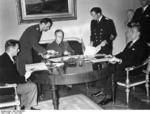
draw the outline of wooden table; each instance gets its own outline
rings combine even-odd
[[[48,84],[52,85],[52,97],[54,108],[55,109],[59,109],[58,100],[59,100],[56,94],[56,90],[57,90],[56,86],[59,85],[68,85],[77,84],[86,83],[99,80],[100,76],[96,75],[94,75],[92,66],[92,62],[90,61],[83,61],[82,65],[77,62],[76,66],[72,67],[67,66],[67,67],[64,68],[64,66],[62,67],[58,67],[52,68],[50,67],[48,68],[49,74],[47,73],[44,77],[44,75],[37,76],[38,79],[39,77],[40,83]],[[101,60],[100,62],[104,62],[107,60]],[[44,81],[42,81],[43,79],[41,78],[45,78]],[[99,62],[99,61],[96,60],[96,62]],[[58,58],[61,59],[63,58]],[[93,62],[95,62],[94,60]]]
[[[76,84],[87,83],[93,81],[95,81],[99,79],[99,76],[95,75],[93,75],[92,64],[90,62],[86,62],[88,63],[84,63],[82,66],[78,66],[78,65],[74,67],[68,67],[65,69],[61,68],[57,68],[53,69],[53,73],[50,72],[52,72],[51,69],[49,70],[51,75],[48,76],[48,77],[51,81],[52,89],[52,93],[54,109],[58,109],[59,108],[58,103],[58,98],[56,94],[56,85],[63,85]]]

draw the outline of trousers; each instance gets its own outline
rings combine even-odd
[[[17,91],[18,95],[20,95],[21,106],[25,106],[26,109],[30,109],[32,107],[37,105],[37,87],[35,83],[31,82],[26,82],[28,83],[18,84],[17,87]]]

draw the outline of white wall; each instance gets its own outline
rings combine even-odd
[[[125,44],[124,29],[123,25],[125,17],[125,13],[126,9],[138,6],[136,5],[135,4],[136,0],[77,0],[77,20],[61,21],[54,22],[54,24],[50,31],[46,32],[48,33],[43,33],[42,39],[40,40],[47,40],[51,38],[53,38],[53,34],[56,29],[59,28],[63,29],[65,33],[65,37],[78,37],[83,38],[84,42],[85,40],[86,46],[89,42],[90,34],[90,21],[91,19],[90,14],[89,12],[92,7],[97,6],[101,7],[103,11],[104,15],[108,16],[108,17],[113,19],[115,23],[118,35],[115,41],[114,42],[114,54],[119,52],[124,48]],[[29,26],[36,23],[28,24],[22,24],[20,25],[18,24],[17,15],[16,0],[0,0],[0,54],[4,52],[4,47],[5,41],[11,38],[18,39],[20,39],[20,37],[24,30]]]

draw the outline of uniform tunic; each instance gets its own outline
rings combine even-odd
[[[106,40],[108,44],[101,49],[98,53],[111,54],[112,52],[112,42],[116,37],[117,35],[115,26],[113,20],[107,18],[103,16],[100,22],[96,21],[97,20],[92,20],[91,23],[91,39],[89,40],[93,41],[93,46],[95,47],[99,45],[102,41]],[[111,38],[111,35],[113,35],[113,38]]]
[[[19,43],[20,41],[20,50],[17,60],[17,68],[20,74],[20,75],[24,75],[25,73],[25,64],[29,64],[33,63],[32,53],[32,49],[33,49],[38,52],[43,53],[47,52],[46,51],[46,49],[45,49],[39,45],[39,41],[41,37],[42,33],[40,30],[39,25],[34,25],[26,29],[22,36],[21,37]]]
[[[109,19],[104,16],[103,16],[101,20],[99,21],[101,22],[95,21],[97,20],[92,20],[91,23],[91,39],[89,39],[93,42],[93,46],[95,47],[99,45],[99,43],[100,45],[102,41],[106,40],[107,42],[107,44],[103,47],[101,49],[98,53],[99,55],[100,53],[107,54],[112,54],[112,42],[116,37],[117,35],[115,26],[113,20]],[[101,69],[101,63],[97,63],[93,65],[93,69],[96,70]]]

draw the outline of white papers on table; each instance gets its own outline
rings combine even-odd
[[[25,67],[26,72],[25,75],[26,80],[27,79],[31,76],[32,72],[37,71],[48,70],[48,69],[45,63],[35,63],[33,64],[26,64]]]
[[[45,63],[41,62],[41,63],[27,64],[25,66],[26,71],[35,71],[48,70],[48,69]]]
[[[32,72],[37,71],[48,70],[48,69],[47,65],[49,65],[42,62],[41,63],[27,64],[25,66],[26,73],[25,74],[25,78],[27,79],[31,76]],[[63,63],[52,63],[52,67],[51,65],[52,68],[57,67],[63,66],[65,64]]]
[[[26,71],[37,71],[48,70],[48,69],[47,65],[50,63],[46,63],[46,64],[43,62],[39,63],[29,64],[27,64],[25,66]],[[59,67],[64,65],[64,63],[53,63],[51,64],[50,62],[52,68],[53,67]]]
[[[111,59],[110,58],[106,58],[96,59],[97,58],[89,60],[93,63],[98,63],[103,62],[107,62]]]
[[[70,58],[77,58],[75,59],[79,58],[79,55],[68,55],[70,56],[65,56],[56,58],[52,58],[48,60],[58,63],[60,63],[60,62],[68,60]]]
[[[51,68],[60,67],[64,65],[64,63],[52,63],[51,67],[50,65]],[[49,63],[46,63],[47,66]]]
[[[96,48],[91,46],[87,46],[85,49],[84,56],[95,56],[97,52]]]

